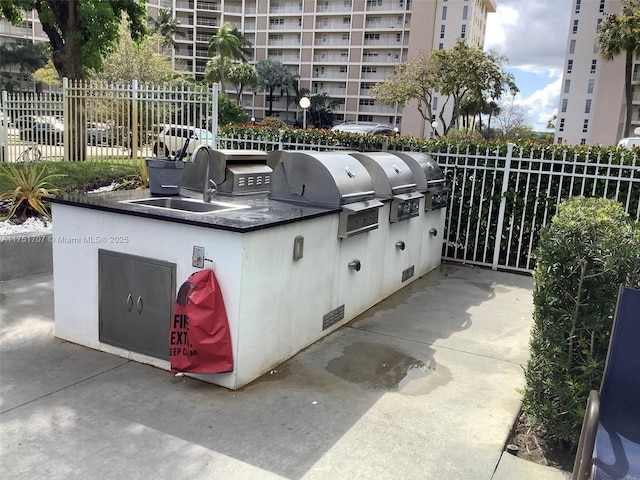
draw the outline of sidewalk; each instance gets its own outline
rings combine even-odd
[[[101,479],[308,479],[549,480],[569,478],[562,472],[530,463],[502,452],[521,403],[516,389],[524,384],[522,365],[526,364],[532,307],[532,281],[530,277],[460,266],[443,265],[244,388],[234,392],[59,340],[53,336],[53,283],[51,275],[40,275],[0,282],[0,479],[96,478]]]

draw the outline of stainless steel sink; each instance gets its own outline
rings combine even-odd
[[[246,208],[250,208],[248,206],[219,202],[212,202],[206,203],[201,200],[181,197],[153,197],[130,200],[123,200],[119,203],[125,203],[139,205],[148,207],[168,210],[181,211],[198,214],[203,214],[218,213]]]

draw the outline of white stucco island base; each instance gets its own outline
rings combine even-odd
[[[421,211],[421,216],[397,223],[389,223],[389,202],[380,209],[380,228],[345,239],[338,239],[338,212],[242,233],[221,229],[162,220],[54,202],[52,208],[54,222],[52,231],[55,314],[55,336],[68,341],[168,370],[169,361],[107,344],[99,340],[99,250],[129,254],[175,264],[176,289],[197,269],[192,266],[193,246],[205,247],[205,268],[212,268],[220,286],[228,318],[234,358],[234,371],[222,374],[193,374],[198,378],[233,390],[244,386],[440,264],[445,210]],[[360,271],[348,266],[356,258],[361,263]],[[301,259],[299,248],[294,256],[294,245],[302,246]],[[163,292],[174,297],[177,292]],[[158,321],[171,322],[169,317]]]

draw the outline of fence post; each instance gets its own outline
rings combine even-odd
[[[514,144],[510,142],[507,146],[507,155],[505,162],[501,193],[501,197],[497,222],[496,233],[492,264],[492,270],[497,270],[499,261],[502,231],[503,229],[506,206],[506,199],[505,194],[508,189],[511,161],[512,159]]]
[[[138,83],[136,79],[133,79],[131,86],[131,98],[132,110],[131,129],[132,139],[131,137],[132,160],[134,165],[137,165],[139,141],[138,128]]]
[[[212,98],[212,109],[211,113],[212,121],[211,131],[213,135],[213,147],[216,148],[217,142],[218,118],[218,85],[213,83],[211,92]]]
[[[0,162],[8,162],[8,156],[9,152],[8,143],[8,134],[9,124],[8,111],[6,107],[8,99],[6,90],[2,90],[0,109],[4,114],[4,119],[0,125]]]
[[[284,150],[283,145],[284,130],[280,129],[282,130],[279,130],[279,134],[278,149],[280,151]]]
[[[62,82],[62,92],[63,114],[63,122],[65,126],[63,133],[63,161],[70,161],[71,156],[70,133],[70,128],[72,120],[70,117],[70,109],[69,104],[70,100],[69,95],[69,81],[68,77],[63,77]]]

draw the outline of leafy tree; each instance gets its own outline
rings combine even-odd
[[[22,20],[24,11],[36,10],[43,28],[49,39],[52,51],[52,61],[61,77],[79,80],[84,79],[86,70],[101,70],[103,57],[113,49],[119,38],[119,25],[123,14],[127,16],[131,35],[136,40],[140,39],[148,32],[145,25],[146,9],[144,0],[120,0],[114,1],[94,0],[72,1],[46,0],[0,0],[0,16],[4,17],[14,24],[19,24]]]
[[[34,81],[48,85],[60,85],[61,81],[60,77],[50,58],[45,65],[34,72],[32,76],[33,76]]]
[[[622,53],[625,57],[625,92],[626,114],[623,137],[629,137],[630,131],[633,107],[632,88],[632,79],[633,59],[634,55],[640,53],[640,0],[623,0],[621,12],[614,14],[608,14],[598,27],[595,41],[597,50],[605,61],[610,61]]]
[[[225,91],[224,81],[225,77],[225,65],[226,59],[233,60],[242,58],[242,52],[239,38],[233,34],[231,24],[227,22],[223,26],[219,28],[215,35],[209,40],[208,52],[211,57],[217,54],[220,58],[219,69],[219,81],[221,85],[221,92]]]
[[[242,106],[232,100],[224,93],[220,93],[218,97],[218,125],[223,126],[231,124],[244,123],[246,124],[250,122],[250,118]]]
[[[162,37],[158,34],[145,37],[141,42],[134,42],[128,34],[127,26],[124,21],[120,27],[120,37],[114,51],[104,58],[102,72],[91,72],[91,78],[113,83],[131,83],[134,79],[141,83],[157,83],[168,82],[177,78],[179,74],[174,71],[169,60],[165,56],[157,54],[156,47],[158,42]]]
[[[260,84],[261,88],[268,92],[269,108],[267,114],[269,116],[273,114],[273,93],[276,88],[284,84],[290,76],[290,72],[281,62],[274,60],[267,59],[258,61],[255,66],[260,78]]]
[[[32,73],[46,64],[48,56],[45,45],[41,43],[30,43],[23,45],[19,45],[15,43],[5,43],[0,46],[0,67],[4,67],[17,66],[21,74]],[[19,82],[14,81],[13,76],[9,71],[2,76],[6,79],[3,83],[5,90],[12,91],[14,86],[19,85]]]
[[[7,18],[12,24],[19,24],[22,20],[24,11],[36,10],[41,24],[49,39],[52,52],[52,61],[60,76],[75,80],[84,80],[87,70],[100,71],[103,66],[103,57],[112,51],[119,38],[119,26],[123,15],[127,18],[131,37],[136,40],[143,38],[148,31],[145,24],[146,14],[145,0],[116,0],[112,1],[98,0],[69,1],[51,0],[0,0],[0,16]],[[74,121],[64,126],[69,132],[68,157],[75,160],[83,160],[86,156],[86,115],[83,101],[79,100],[70,104],[70,117]]]
[[[390,79],[373,87],[371,91],[372,96],[383,103],[391,105],[397,103],[404,106],[411,101],[415,101],[418,109],[425,122],[430,121],[433,116],[432,107],[433,96],[439,94],[446,97],[438,113],[445,135],[450,128],[457,127],[460,105],[463,98],[468,95],[472,98],[484,98],[499,99],[508,92],[514,94],[518,92],[512,75],[503,69],[507,59],[494,52],[485,53],[480,48],[468,46],[463,40],[459,40],[452,50],[435,50],[429,53],[420,53],[415,60],[400,65]],[[444,115],[450,100],[452,103],[452,113],[448,119]],[[424,137],[424,121],[422,134]]]
[[[437,73],[434,58],[424,52],[419,52],[417,58],[411,61],[397,65],[395,73],[387,81],[374,85],[369,94],[382,104],[393,105],[397,103],[404,108],[410,101],[415,101],[417,109],[425,121],[430,121],[433,116],[432,111],[433,97],[436,92],[437,82]],[[424,121],[423,123],[420,136],[424,136]]]
[[[187,34],[177,28],[180,24],[179,18],[172,18],[170,9],[163,8],[159,10],[157,18],[149,16],[147,20],[152,32],[160,35],[163,39],[163,44],[168,45],[175,48],[176,44],[175,39],[176,35],[183,37]]]
[[[260,78],[256,69],[254,66],[248,63],[235,63],[230,65],[226,75],[229,81],[235,85],[237,89],[237,103],[241,104],[241,98],[244,88],[247,87],[254,89],[254,90],[258,88],[260,84]]]

